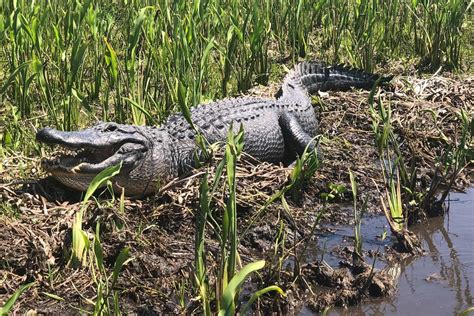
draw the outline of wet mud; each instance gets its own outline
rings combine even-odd
[[[449,210],[446,216],[433,218],[412,227],[413,232],[420,236],[425,253],[423,256],[406,258],[397,264],[400,274],[395,292],[392,296],[381,299],[375,299],[357,306],[346,308],[332,308],[327,315],[420,315],[450,315],[457,314],[474,305],[474,294],[472,286],[474,282],[474,231],[472,227],[474,220],[474,187],[472,186],[466,193],[451,193],[449,200]],[[373,240],[374,235],[368,233],[366,247],[371,248],[374,244]],[[363,229],[367,232],[371,231],[370,224],[366,223]],[[303,309],[301,314],[311,314],[311,310]]]

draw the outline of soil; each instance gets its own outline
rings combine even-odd
[[[331,233],[331,225],[352,225],[354,216],[350,207],[352,200],[349,169],[354,173],[358,184],[358,206],[367,201],[367,216],[382,213],[380,198],[385,187],[373,134],[367,91],[325,92],[313,99],[320,120],[322,163],[314,176],[303,184],[300,194],[287,194],[288,210],[279,200],[260,212],[266,201],[288,183],[292,167],[258,162],[242,154],[237,171],[240,245],[238,249],[242,265],[264,258],[267,264],[263,272],[248,281],[242,295],[243,302],[253,290],[272,284],[278,284],[288,295],[267,294],[254,306],[262,311],[287,312],[296,311],[304,304],[314,311],[320,311],[331,305],[351,305],[370,298],[390,295],[396,287],[397,273],[391,267],[402,255],[389,247],[376,253],[363,252],[360,259],[352,248],[338,252],[342,259],[340,265],[331,267],[321,260],[309,260],[301,255],[308,242],[316,240],[323,234]],[[39,172],[39,157],[24,157],[11,154],[2,159],[0,198],[0,302],[5,302],[23,283],[36,282],[16,303],[14,311],[23,313],[31,310],[41,313],[78,313],[82,310],[92,310],[97,293],[93,263],[81,268],[71,268],[68,263],[70,257],[71,229],[75,214],[81,207],[80,194],[69,190]],[[200,305],[193,281],[194,261],[195,218],[199,203],[199,185],[205,170],[212,175],[219,158],[218,154],[209,165],[176,182],[158,195],[139,200],[125,200],[122,208],[119,198],[89,202],[82,226],[92,241],[98,222],[105,263],[110,274],[120,250],[127,246],[133,259],[123,267],[117,286],[121,311],[125,313],[151,314],[199,312]],[[437,160],[445,147],[459,138],[459,112],[463,108],[473,116],[474,78],[433,76],[428,78],[396,77],[390,86],[382,89],[379,95],[383,103],[391,106],[395,130],[406,161],[413,161],[418,167],[416,178],[420,190],[426,189],[434,176]],[[208,226],[206,240],[208,276],[213,290],[218,262],[219,244],[215,231]],[[213,200],[213,217],[219,221],[227,197],[223,180]],[[469,184],[472,169],[465,168],[452,187],[461,190]],[[369,256],[378,256],[387,263],[387,269],[372,269]],[[334,184],[345,188],[328,203],[324,198]],[[315,220],[323,208],[321,222],[315,226]],[[260,89],[259,94],[272,94],[268,91]],[[422,215],[413,219],[422,221]],[[326,249],[327,253],[338,250]]]

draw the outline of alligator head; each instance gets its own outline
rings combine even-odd
[[[125,188],[125,193],[130,196],[144,195],[155,191],[159,185],[169,181],[174,175],[171,166],[170,155],[166,132],[155,128],[100,122],[90,128],[78,131],[66,132],[48,128],[41,129],[36,135],[36,139],[40,142],[53,145],[57,145],[68,150],[52,159],[46,159],[42,161],[42,168],[65,185],[80,191],[85,191],[94,177],[101,171],[110,166],[122,163],[120,173],[112,180],[115,192],[121,192],[121,188]]]

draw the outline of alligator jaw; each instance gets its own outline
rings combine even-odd
[[[102,149],[95,149],[85,148],[70,152],[72,153],[58,154],[54,159],[43,159],[41,163],[43,169],[52,173],[73,173],[96,174],[109,166],[115,165],[121,162],[138,159],[140,155],[133,151],[127,151],[122,148],[127,145],[124,145],[118,149],[111,148],[100,150]]]
[[[36,137],[38,141],[48,144],[57,145],[68,150],[70,152],[58,154],[54,159],[44,159],[42,162],[42,168],[54,175],[61,174],[73,174],[77,173],[86,174],[96,174],[108,167],[123,162],[122,169],[129,169],[143,156],[146,149],[143,143],[137,141],[136,136],[132,137],[128,133],[111,132],[105,133],[99,130],[93,128],[80,131],[70,132],[64,132],[49,128],[44,128],[37,133]]]

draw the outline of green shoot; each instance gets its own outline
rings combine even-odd
[[[12,308],[20,296],[31,287],[36,284],[36,282],[33,282],[23,285],[13,293],[13,294],[4,304],[0,309],[0,315],[5,315],[9,314]]]

